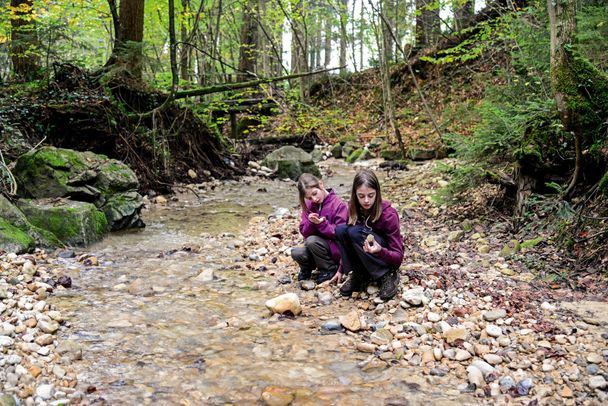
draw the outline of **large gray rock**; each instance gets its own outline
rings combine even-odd
[[[110,214],[108,218],[109,225],[112,230],[135,226],[144,226],[139,216],[143,204],[141,196],[137,195],[138,180],[134,172],[122,162],[89,152],[82,152],[51,147],[44,147],[38,150],[25,154],[18,159],[13,172],[18,183],[20,196],[35,199],[58,197],[68,197],[73,200],[92,203],[106,214]]]
[[[302,173],[310,173],[317,176],[321,176],[319,170],[315,164],[310,154],[299,148],[291,146],[284,146],[267,155],[261,164],[274,170],[279,177],[285,178],[289,178],[296,181]]]
[[[108,224],[105,215],[101,212],[91,203],[73,201],[66,199],[45,199],[33,200],[21,199],[17,204],[29,221],[35,226],[50,231],[65,244],[81,246],[100,240],[108,229]]]

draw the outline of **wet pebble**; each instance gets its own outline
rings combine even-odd
[[[327,332],[339,332],[343,331],[342,325],[341,325],[340,321],[336,320],[332,320],[324,323],[320,327],[322,331]]]
[[[525,378],[517,383],[516,387],[516,391],[519,396],[527,396],[534,385],[533,384],[533,380],[530,378]]]
[[[589,364],[588,366],[587,364],[586,370],[589,375],[594,375],[598,374],[599,370],[599,369],[598,365],[594,364]]]
[[[449,371],[443,368],[435,367],[437,368],[432,368],[429,373],[430,375],[442,377],[446,375],[447,375],[448,372]]]
[[[316,284],[314,281],[310,280],[304,280],[300,282],[300,288],[305,291],[314,290],[316,286]]]
[[[278,282],[281,284],[288,284],[292,283],[292,281],[289,275],[282,275],[278,278]]]

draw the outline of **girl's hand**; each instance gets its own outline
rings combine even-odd
[[[343,274],[340,272],[336,272],[336,273],[329,282],[329,284],[338,284],[342,282],[343,280]]]
[[[317,213],[310,213],[308,216],[309,221],[310,221],[314,224],[318,224],[322,223],[325,219],[324,217],[319,217]]]
[[[366,253],[375,254],[381,251],[381,245],[374,239],[370,245],[370,243],[368,239],[366,239],[363,245],[363,249]]]

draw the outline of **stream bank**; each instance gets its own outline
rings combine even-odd
[[[159,198],[142,213],[148,228],[115,233],[88,249],[89,256],[70,258],[50,256],[36,265],[72,279],[72,288],[56,288],[53,296],[45,299],[44,311],[60,310],[65,321],[49,344],[49,362],[33,380],[31,371],[7,367],[13,381],[26,404],[50,404],[65,399],[77,404],[299,404],[509,404],[599,404],[606,401],[606,359],[608,355],[605,304],[593,301],[576,304],[586,297],[564,290],[550,289],[536,281],[527,264],[516,256],[507,259],[498,255],[508,236],[502,221],[457,220],[451,209],[435,204],[429,195],[445,181],[433,171],[435,161],[383,175],[383,193],[399,207],[407,250],[402,269],[402,291],[391,302],[379,302],[374,285],[356,298],[341,299],[335,287],[314,287],[307,291],[294,281],[297,269],[287,250],[302,240],[297,231],[298,213],[296,190],[293,183],[257,178],[201,184],[192,191],[185,188],[169,200]],[[268,314],[263,302],[284,292],[296,292],[305,310],[296,318]],[[328,184],[342,196],[347,195],[354,170],[331,160],[324,164]],[[14,335],[16,342],[29,334],[36,340],[41,335],[18,316],[10,322],[24,331]],[[61,344],[81,350],[82,360],[70,361],[54,355]],[[63,368],[74,389],[57,380],[54,367]],[[4,353],[10,357],[23,349],[17,342]],[[27,354],[22,359],[36,362],[44,355]],[[32,308],[39,306],[40,297],[28,295]]]

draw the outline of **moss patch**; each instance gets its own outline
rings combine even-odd
[[[346,159],[346,162],[351,163],[352,163],[359,159],[362,154],[364,153],[364,149],[363,148],[359,148],[350,153]]]
[[[0,218],[0,246],[4,251],[20,253],[28,252],[34,249],[35,245],[34,239],[24,232],[11,224],[3,218]]]
[[[108,228],[108,224],[105,215],[96,208],[93,204],[66,200],[56,201],[40,200],[36,201],[20,200],[19,206],[31,223],[35,226],[51,232],[61,241],[69,245],[87,245],[101,239]]]

